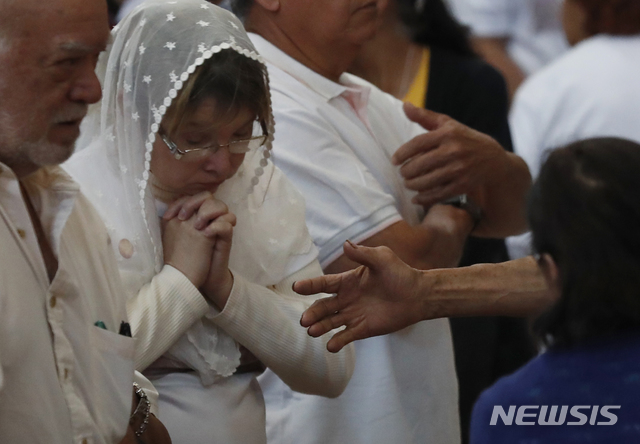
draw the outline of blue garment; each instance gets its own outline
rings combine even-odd
[[[595,340],[572,348],[554,348],[534,359],[512,375],[503,378],[482,394],[474,408],[471,425],[471,444],[609,443],[621,444],[640,443],[640,333],[629,334]],[[551,412],[557,420],[562,418],[562,406],[566,406],[566,417],[561,425],[539,425],[542,406],[547,406],[543,422],[548,421]],[[592,421],[593,406],[621,406],[617,409],[611,408],[603,412],[599,410]],[[502,417],[494,414],[494,406],[501,406],[510,425],[506,425]],[[522,411],[528,415],[518,419],[518,410],[523,406],[535,406]],[[572,415],[571,409],[576,406],[588,406],[577,411],[578,415]],[[614,425],[598,425],[596,424],[612,422],[611,416],[618,417]],[[522,421],[535,423],[533,425],[516,425]],[[583,425],[566,425],[572,422],[582,422],[587,422]],[[496,425],[489,425],[495,415]],[[551,406],[557,406],[555,413]]]

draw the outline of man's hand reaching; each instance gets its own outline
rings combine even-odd
[[[440,114],[405,103],[404,110],[408,118],[430,131],[415,137],[400,147],[392,157],[393,164],[400,165],[400,174],[404,177],[406,188],[419,192],[412,201],[428,209],[435,204],[457,195],[467,194],[484,210],[484,217],[473,234],[490,237],[503,237],[520,233],[526,229],[525,205],[527,192],[531,184],[531,178],[526,164],[520,157],[506,151],[491,137],[468,127],[443,114]]]
[[[405,264],[387,247],[372,248],[354,245],[348,242],[343,246],[346,257],[362,265],[354,270],[339,274],[322,276],[294,283],[293,290],[301,294],[308,295],[324,292],[337,294],[336,296],[320,299],[304,312],[300,324],[308,329],[309,336],[318,337],[342,325],[347,328],[336,333],[326,346],[330,352],[337,352],[352,341],[394,332],[420,321],[422,317],[424,298],[419,297],[423,292],[419,286],[421,272]]]

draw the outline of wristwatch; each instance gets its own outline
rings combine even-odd
[[[462,195],[455,196],[440,203],[446,205],[451,205],[457,208],[465,210],[471,217],[473,221],[473,227],[472,231],[476,229],[481,220],[483,216],[482,208],[469,198],[467,194],[460,194]]]

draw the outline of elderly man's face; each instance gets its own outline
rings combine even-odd
[[[106,3],[101,0],[55,0],[44,2],[37,0],[19,0],[14,6],[0,5],[4,38],[0,45],[0,118],[0,160],[10,166],[20,176],[34,171],[42,166],[60,163],[69,157],[79,133],[79,125],[86,112],[88,104],[98,101],[101,96],[101,89],[94,71],[99,53],[104,49],[108,36]]]
[[[339,45],[345,43],[355,45],[360,45],[372,38],[376,30],[377,20],[381,13],[381,9],[386,6],[388,0],[280,0],[282,11],[286,16],[286,20],[292,25],[288,28],[295,34],[290,37],[305,45]]]

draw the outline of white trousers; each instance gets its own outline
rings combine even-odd
[[[159,412],[160,418],[167,428],[174,444],[266,444],[265,408],[263,395],[256,378],[257,373],[246,373],[225,378],[208,387],[203,386],[196,373],[171,373],[152,381],[159,393]]]

